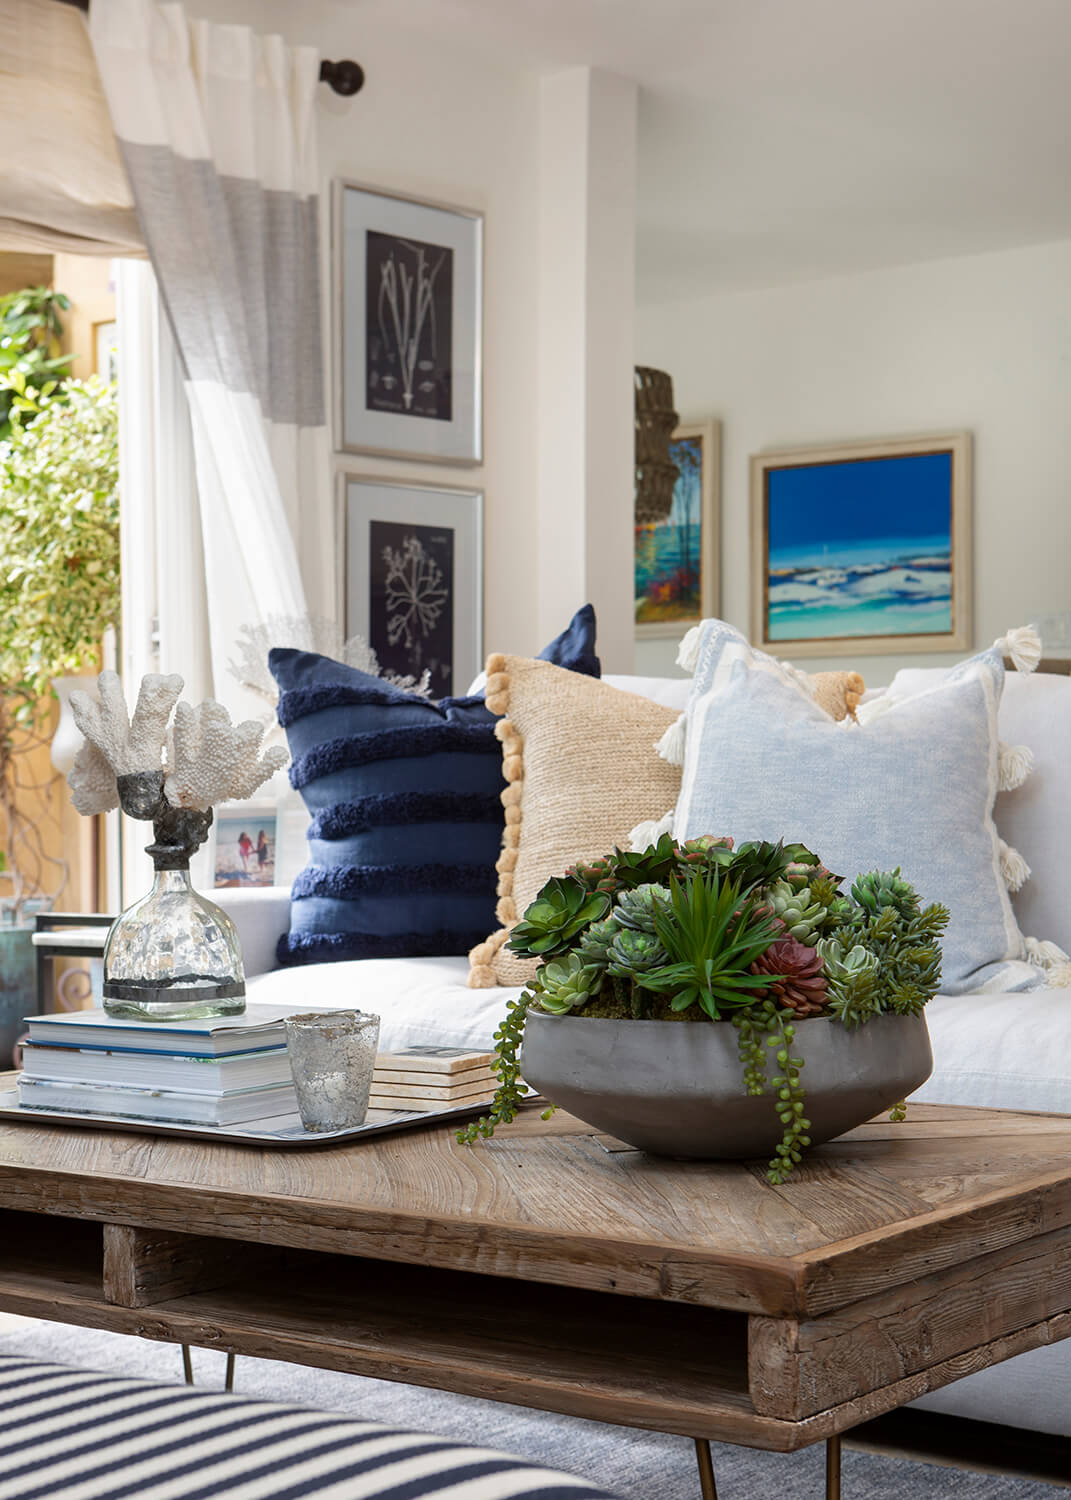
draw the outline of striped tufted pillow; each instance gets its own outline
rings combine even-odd
[[[278,958],[283,965],[378,957],[441,956],[466,953],[494,923],[496,868],[503,828],[501,749],[494,732],[495,718],[480,696],[433,701],[327,657],[279,647],[269,654],[269,665],[280,690],[278,716],[288,738],[292,759],[290,778],[310,811],[309,862],[292,887],[290,931],[279,941]],[[598,676],[593,613],[588,605],[548,649],[572,669]]]

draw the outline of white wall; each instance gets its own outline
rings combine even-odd
[[[976,645],[987,645],[1011,626],[1071,609],[1071,242],[931,263],[768,290],[640,307],[637,314],[637,362],[671,371],[682,421],[718,416],[723,424],[721,616],[746,631],[749,627],[748,456],[768,447],[968,428],[974,434],[974,631]],[[873,686],[887,681],[900,665],[936,665],[955,660],[954,654],[864,656],[856,664]],[[637,672],[673,671],[674,641],[637,642]],[[813,671],[843,663],[833,657],[799,662]]]
[[[538,619],[540,516],[538,497],[539,456],[558,436],[540,424],[538,361],[540,341],[540,78],[536,68],[492,52],[476,27],[445,27],[431,36],[389,0],[218,0],[187,0],[190,14],[282,33],[289,41],[315,44],[325,58],[355,58],[366,71],[366,84],[359,95],[344,100],[323,86],[318,97],[319,139],[325,210],[324,289],[330,291],[326,209],[331,178],[341,177],[484,212],[484,464],[472,469],[335,454],[335,470],[484,489],[484,650],[534,654],[549,634]],[[608,669],[631,670],[631,594],[625,571],[612,589],[597,579],[585,597],[570,597],[551,634],[563,628],[571,611],[591,597],[605,629]],[[631,421],[631,355],[634,300],[631,237],[627,244],[628,283],[621,286],[616,324],[622,335],[620,387],[625,426]],[[603,390],[609,357],[604,349],[585,375],[589,394]],[[586,237],[587,200],[563,240]],[[630,557],[625,502],[619,548],[622,570]],[[558,558],[572,542],[568,535],[557,537]],[[583,532],[583,513],[575,516],[578,537]],[[629,225],[634,184],[629,181]]]
[[[259,32],[278,31],[292,42],[315,44],[326,58],[355,58],[366,71],[366,84],[360,94],[346,100],[321,85],[318,100],[323,201],[325,323],[330,316],[328,208],[331,178],[341,177],[479,210],[485,214],[484,349],[484,464],[471,468],[383,460],[353,454],[335,455],[335,469],[426,483],[482,488],[485,493],[485,642],[488,648],[525,653],[539,650],[530,564],[536,553],[536,429],[538,93],[536,73],[520,68],[493,67],[480,57],[398,26],[380,5],[336,4],[329,0],[190,0],[188,12],[216,21],[249,24]],[[312,608],[326,613],[328,601],[309,601]]]

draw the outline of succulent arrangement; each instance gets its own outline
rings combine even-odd
[[[752,1095],[772,1091],[783,1134],[767,1176],[782,1182],[798,1163],[809,1142],[801,1059],[792,1054],[796,1023],[818,1017],[853,1028],[881,1014],[917,1014],[936,993],[940,983],[941,937],[950,915],[940,903],[922,908],[916,891],[897,871],[860,874],[849,888],[802,844],[751,842],[735,847],[730,838],[705,837],[678,844],[667,833],[643,853],[620,851],[549,880],[512,931],[508,946],[520,956],[540,959],[539,971],[496,1031],[498,1087],[489,1113],[459,1133],[459,1139],[473,1142],[513,1118],[524,1095],[518,1061],[529,1008],[555,1015],[690,1022],[729,1022],[736,1028],[744,1088]],[[771,1078],[766,1071],[770,1051],[778,1064]]]

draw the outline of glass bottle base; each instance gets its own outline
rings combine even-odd
[[[212,999],[190,1000],[155,998],[140,1000],[125,998],[104,998],[103,1005],[105,1012],[114,1019],[160,1022],[189,1020],[242,1015],[246,1008],[245,995]]]
[[[173,985],[159,984],[140,984],[135,981],[104,981],[102,1002],[105,1011],[111,1018],[147,1021],[172,1021],[241,1015],[246,1009],[245,985],[241,980],[221,983],[197,981],[195,976],[186,976],[186,982]]]

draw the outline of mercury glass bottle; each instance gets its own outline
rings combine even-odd
[[[103,1007],[114,1018],[165,1021],[243,1014],[245,1007],[245,985],[239,940],[233,923],[223,910],[192,889],[188,868],[158,868],[151,892],[121,914],[111,928],[104,952]]]
[[[245,987],[239,935],[224,911],[192,889],[189,874],[189,856],[205,841],[212,821],[212,810],[171,808],[163,794],[163,774],[154,771],[133,773],[116,778],[121,807],[131,817],[153,820],[154,842],[147,848],[157,873],[150,893],[118,916],[110,931],[104,951],[103,1004],[107,1013],[116,1018],[152,1021],[171,1021],[243,1014],[245,1007]]]

